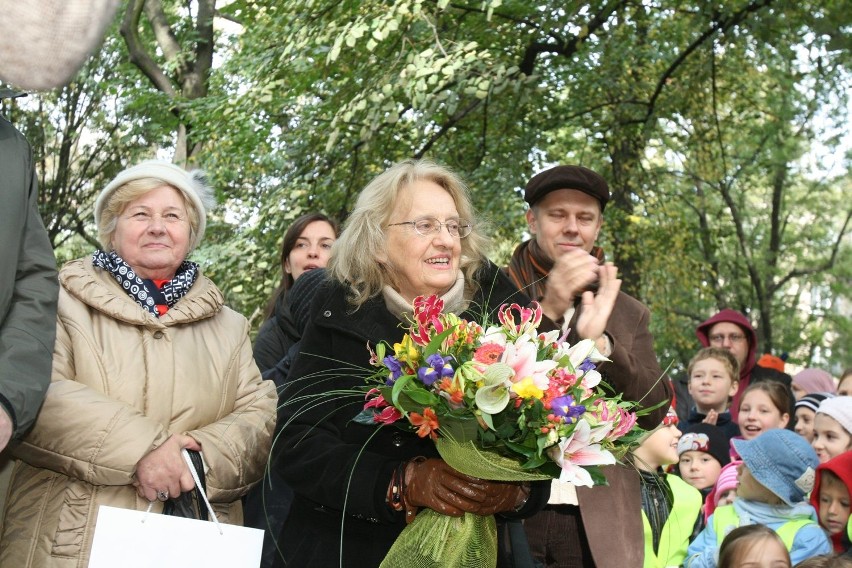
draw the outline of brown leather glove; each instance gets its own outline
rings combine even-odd
[[[426,507],[445,515],[458,517],[467,512],[477,513],[488,498],[488,482],[463,474],[452,468],[442,460],[435,458],[430,459],[416,458],[407,463],[405,471],[405,490],[403,496],[408,518],[416,513],[416,507]]]
[[[529,487],[525,488],[522,484],[518,483],[493,481],[484,481],[486,493],[486,498],[475,513],[484,516],[492,515],[498,513],[511,511],[515,510],[524,504],[529,495]]]

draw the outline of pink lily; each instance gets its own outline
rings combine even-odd
[[[612,453],[607,450],[602,449],[597,433],[593,434],[590,426],[584,419],[580,419],[571,435],[563,439],[556,445],[548,449],[548,454],[562,469],[559,481],[571,483],[575,485],[592,487],[594,485],[590,474],[581,466],[610,465],[616,462],[615,458]]]

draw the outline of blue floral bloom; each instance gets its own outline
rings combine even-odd
[[[584,373],[595,369],[596,367],[594,363],[587,357],[578,367],[577,369],[584,372]]]
[[[563,417],[569,422],[574,420],[583,414],[586,410],[585,406],[581,405],[574,405],[574,399],[569,395],[565,395],[565,396],[554,398],[551,403],[551,409],[553,414]]]
[[[450,364],[452,357],[444,358],[438,353],[426,357],[426,362],[430,365],[427,367],[421,367],[418,371],[418,376],[425,385],[430,386],[438,379],[446,377],[452,377],[455,371]]]
[[[402,367],[398,360],[393,356],[387,356],[383,359],[383,363],[391,372],[389,377],[386,381],[386,386],[392,386],[399,377],[403,375]]]

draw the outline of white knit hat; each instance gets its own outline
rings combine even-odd
[[[100,227],[100,217],[115,190],[133,180],[148,178],[158,179],[182,192],[187,199],[189,204],[197,211],[199,220],[197,229],[190,244],[190,251],[197,247],[203,237],[206,226],[206,212],[216,204],[212,189],[206,183],[203,171],[199,170],[187,171],[172,163],[156,160],[149,160],[124,170],[120,173],[102,190],[95,203],[94,216],[96,225]]]
[[[825,414],[836,420],[848,433],[852,434],[852,396],[837,396],[839,397],[828,398],[822,401],[817,411],[819,413]]]
[[[119,4],[119,0],[41,0],[34,2],[15,0],[0,0],[0,79],[22,89],[46,90],[61,87],[74,76],[92,51],[99,46]]]

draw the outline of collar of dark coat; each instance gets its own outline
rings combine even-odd
[[[347,301],[348,289],[342,283],[327,281],[320,293],[322,300],[313,304],[314,312],[310,320],[316,325],[331,328],[366,339],[373,339],[391,327],[404,325],[385,308],[384,300],[380,295],[369,299],[356,311],[352,313],[352,305]],[[508,279],[494,264],[489,262],[476,275],[475,279],[478,285],[469,308],[459,316],[482,324],[486,320],[491,323],[497,323],[496,310],[503,304],[515,303],[526,307],[530,302],[529,298],[515,288]]]

